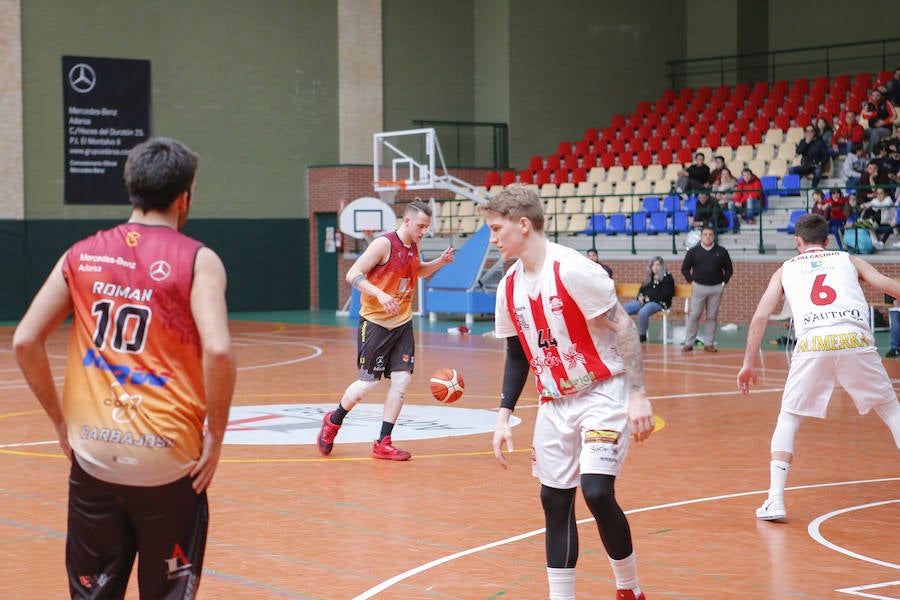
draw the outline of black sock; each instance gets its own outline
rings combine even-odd
[[[349,411],[345,409],[339,404],[331,418],[332,424],[337,425],[341,425],[344,419]]]
[[[383,420],[380,435],[378,441],[382,442],[385,437],[390,436],[394,427],[394,423],[390,423]]]

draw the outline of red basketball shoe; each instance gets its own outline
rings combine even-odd
[[[335,411],[331,411],[324,416],[321,428],[317,438],[318,451],[324,456],[329,455],[332,450],[334,440],[341,426],[333,423],[331,418]]]
[[[373,444],[372,458],[383,459],[398,461],[404,461],[411,459],[411,453],[398,449],[392,445],[392,441],[390,436],[385,436],[381,442],[375,440]]]
[[[621,590],[617,590],[616,600],[647,600],[643,592],[637,597],[632,590],[623,590],[619,589]]]

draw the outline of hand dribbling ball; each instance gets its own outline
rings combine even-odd
[[[432,393],[436,400],[443,403],[453,403],[462,397],[464,389],[464,381],[461,375],[455,369],[443,368],[438,370],[431,376],[430,383],[430,388]]]

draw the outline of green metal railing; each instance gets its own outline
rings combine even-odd
[[[509,147],[508,124],[498,122],[449,121],[445,120],[417,120],[412,121],[415,128],[435,128],[448,167],[485,167],[497,170],[509,170]]]
[[[753,74],[753,81],[767,80],[771,82],[781,79],[794,79],[800,77],[832,76],[839,74],[852,74],[860,72],[892,70],[900,64],[900,37],[859,42],[802,47],[771,51],[666,61],[669,81],[672,88],[695,87],[705,85],[733,85],[745,79],[744,74]]]

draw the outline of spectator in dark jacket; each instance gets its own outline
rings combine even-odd
[[[701,227],[709,225],[718,231],[723,231],[727,229],[728,225],[728,220],[723,210],[716,201],[712,199],[708,193],[703,192],[698,195],[698,200],[693,217],[693,227]]]
[[[646,341],[650,317],[655,313],[669,308],[675,291],[674,279],[667,269],[664,259],[660,256],[656,256],[650,261],[643,281],[636,299],[623,305],[623,307],[630,316],[638,313],[640,342]]]
[[[710,176],[710,169],[705,163],[705,156],[702,152],[697,152],[693,163],[680,171],[676,186],[679,192],[688,192],[707,188]]]
[[[804,176],[811,173],[813,176],[812,187],[817,187],[822,176],[823,170],[828,160],[830,160],[830,154],[828,148],[821,138],[817,135],[817,131],[814,125],[810,124],[805,127],[804,138],[797,146],[796,153],[801,156],[801,165],[789,168],[790,173]]]

